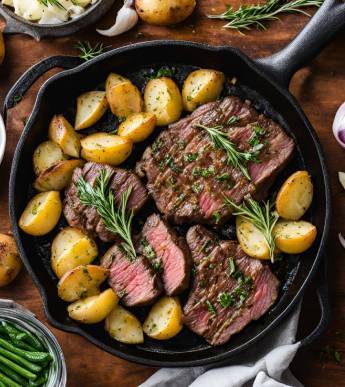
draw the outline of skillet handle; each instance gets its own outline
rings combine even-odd
[[[330,322],[331,314],[328,286],[327,273],[327,264],[326,259],[324,259],[319,270],[318,274],[315,279],[318,282],[316,290],[321,314],[320,319],[317,325],[311,333],[307,336],[301,340],[301,346],[303,347],[308,345],[321,336],[327,328]]]
[[[70,69],[76,67],[84,62],[80,57],[66,56],[53,56],[48,58],[47,58],[29,68],[17,81],[12,87],[8,93],[5,99],[2,114],[6,123],[7,110],[14,107],[16,104],[16,96],[23,97],[33,84],[34,82],[48,71],[56,67],[60,67],[64,69]]]
[[[326,0],[303,30],[298,34],[292,42],[279,52],[265,58],[261,58],[256,61],[263,71],[272,77],[282,87],[287,88],[294,73],[304,65],[314,58],[326,45],[331,39],[345,24],[345,2],[341,0]]]

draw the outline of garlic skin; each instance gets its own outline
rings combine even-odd
[[[134,0],[125,0],[123,7],[119,11],[116,17],[115,25],[106,30],[101,30],[97,29],[98,33],[105,36],[112,37],[117,36],[123,33],[128,31],[136,25],[138,21],[138,16],[136,11],[134,8]]]
[[[345,101],[339,108],[335,116],[333,124],[333,133],[338,143],[344,148],[345,148]]]

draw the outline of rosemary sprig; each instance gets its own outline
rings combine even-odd
[[[267,243],[269,249],[271,262],[274,262],[275,239],[273,235],[273,229],[279,217],[278,213],[272,209],[275,203],[268,201],[261,204],[251,198],[247,198],[242,204],[238,205],[236,204],[226,197],[225,196],[224,202],[227,206],[231,207],[233,211],[233,215],[238,215],[243,217],[255,225],[263,234]]]
[[[244,176],[249,180],[251,180],[247,167],[247,162],[251,161],[255,162],[259,150],[255,150],[250,152],[243,152],[237,149],[235,145],[231,142],[227,134],[221,130],[224,128],[220,125],[213,127],[209,127],[199,124],[194,125],[199,128],[203,129],[207,132],[211,139],[215,147],[220,148],[226,151],[228,158],[228,163],[235,167],[240,169]]]
[[[103,53],[108,47],[109,46],[104,46],[104,44],[99,42],[92,46],[90,42],[88,41],[79,41],[76,45],[75,47],[79,50],[79,57],[84,60],[86,61],[90,60]],[[57,0],[52,0],[55,1]]]
[[[133,215],[133,211],[127,212],[126,208],[129,197],[131,193],[131,186],[123,193],[120,204],[117,209],[114,202],[114,195],[108,188],[110,176],[105,169],[102,169],[95,181],[94,188],[82,177],[78,180],[77,185],[78,192],[81,203],[87,206],[95,207],[102,219],[106,228],[111,232],[120,236],[123,241],[121,245],[126,254],[131,260],[135,259],[136,254],[131,235],[131,230]]]
[[[43,6],[48,7],[49,4],[56,7],[61,9],[67,11],[65,7],[58,1],[60,0],[38,0],[40,4],[45,5]]]
[[[207,16],[210,18],[222,19],[230,21],[223,27],[239,30],[237,31],[245,30],[249,30],[253,27],[263,30],[267,29],[265,22],[280,19],[276,16],[282,13],[299,13],[310,16],[307,12],[302,9],[303,8],[313,6],[320,7],[324,0],[294,0],[285,2],[281,0],[268,0],[265,4],[246,5],[242,5],[235,11],[231,5],[227,5],[227,9],[224,13]]]

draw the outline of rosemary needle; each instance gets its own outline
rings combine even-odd
[[[87,61],[92,59],[101,54],[107,49],[108,49],[108,46],[104,46],[104,44],[99,42],[92,46],[90,42],[86,41],[79,41],[76,45],[75,47],[79,50],[79,57],[84,60]]]
[[[111,232],[120,236],[123,241],[120,245],[130,260],[136,259],[136,252],[133,243],[131,234],[131,230],[133,215],[133,211],[127,212],[126,208],[129,197],[131,193],[131,186],[123,193],[119,207],[116,208],[112,191],[108,189],[110,176],[105,169],[101,169],[93,187],[82,177],[78,180],[77,185],[78,192],[81,203],[87,206],[95,207],[102,219],[106,228]]]
[[[279,19],[277,15],[283,13],[301,13],[310,16],[307,12],[305,12],[302,8],[313,6],[320,7],[324,0],[294,0],[285,2],[281,0],[268,0],[266,3],[253,5],[242,5],[235,11],[231,5],[227,5],[227,9],[224,13],[207,16],[210,18],[222,19],[230,21],[223,27],[239,30],[237,31],[245,30],[249,30],[253,27],[264,30],[267,29],[265,22]]]
[[[43,6],[48,7],[49,4],[56,7],[61,9],[67,11],[65,7],[58,1],[60,0],[38,0],[40,4],[45,5]]]

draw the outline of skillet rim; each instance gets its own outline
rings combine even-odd
[[[51,77],[43,84],[38,93],[30,118],[19,139],[12,162],[9,186],[9,207],[13,233],[18,246],[23,263],[39,291],[42,299],[45,316],[51,325],[61,330],[80,335],[107,352],[126,360],[150,366],[167,367],[188,367],[219,363],[234,357],[260,340],[283,320],[301,298],[307,286],[311,281],[322,260],[330,229],[331,207],[331,195],[329,175],[327,169],[326,162],[320,141],[315,130],[305,115],[294,96],[286,89],[279,84],[277,80],[270,78],[269,74],[262,69],[260,65],[236,48],[229,46],[211,46],[207,44],[185,41],[161,40],[153,40],[120,47],[105,53],[72,69],[63,71]],[[44,287],[39,281],[31,267],[30,262],[26,255],[21,239],[20,232],[18,227],[14,201],[14,196],[18,164],[22,149],[30,132],[31,127],[36,118],[43,97],[49,85],[57,81],[61,78],[75,74],[115,55],[147,47],[158,46],[192,47],[209,51],[231,53],[238,56],[247,64],[251,71],[260,75],[266,83],[271,84],[293,106],[312,140],[320,162],[325,191],[325,218],[319,246],[308,274],[288,305],[275,319],[265,326],[262,331],[241,345],[235,348],[216,355],[210,355],[199,360],[177,361],[147,359],[141,356],[128,354],[103,343],[77,326],[66,325],[57,321],[50,315],[47,296]]]

